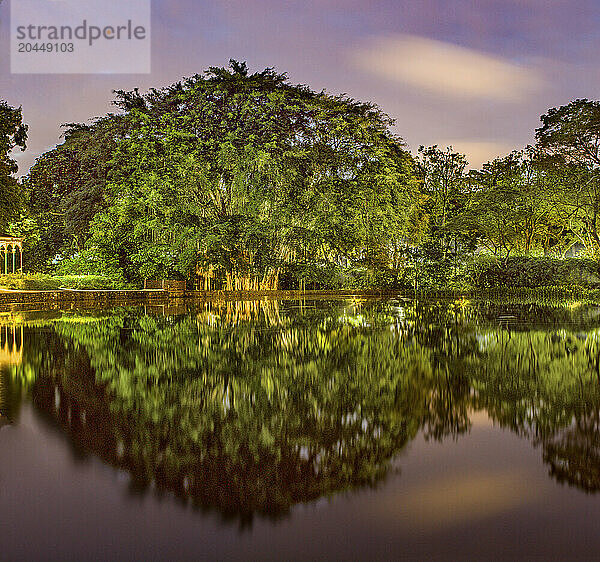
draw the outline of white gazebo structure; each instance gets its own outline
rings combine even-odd
[[[8,237],[0,237],[0,274],[16,273],[18,272],[23,273],[23,262],[22,248],[23,238]]]

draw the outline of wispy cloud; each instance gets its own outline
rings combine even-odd
[[[390,81],[411,86],[418,89],[448,97],[466,98],[505,102],[519,102],[532,96],[543,87],[543,78],[538,71],[483,52],[458,46],[454,44],[407,34],[378,37],[370,40],[350,52],[350,59],[356,67]]]

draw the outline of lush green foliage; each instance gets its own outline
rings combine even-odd
[[[70,127],[65,143],[36,162],[29,179],[36,215],[57,206],[62,218],[59,223],[49,222],[40,246],[49,260],[62,243],[63,271],[72,264],[74,271],[118,275],[131,282],[151,277],[177,276],[195,280],[199,273],[207,286],[230,288],[278,288],[280,275],[290,284],[327,282],[327,271],[354,263],[373,271],[385,256],[387,246],[399,238],[415,185],[411,158],[389,129],[391,122],[375,105],[288,84],[287,77],[269,69],[251,75],[244,64],[232,62],[230,70],[217,67],[161,90],[151,90],[147,95],[119,90],[116,103],[123,114],[102,119],[87,127]],[[68,259],[76,249],[79,256]]]
[[[545,257],[534,258],[528,257],[513,257],[500,261],[491,257],[481,256],[467,263],[464,274],[470,285],[477,289],[482,288],[494,288],[525,287],[536,288],[553,286],[560,287],[586,287],[595,288],[600,287],[600,266],[596,260],[588,259]]]
[[[5,232],[10,222],[18,217],[19,210],[24,202],[14,175],[18,170],[18,165],[12,157],[12,149],[19,148],[25,151],[28,127],[22,121],[22,114],[21,109],[15,109],[0,99],[0,232]]]
[[[404,149],[400,138],[391,132],[392,121],[377,106],[291,84],[285,75],[270,69],[251,74],[245,64],[231,61],[229,68],[214,68],[157,91],[116,91],[117,114],[109,114],[88,125],[68,124],[64,143],[40,157],[23,183],[29,198],[28,212],[13,218],[8,232],[26,238],[25,267],[37,271],[100,276],[139,286],[144,278],[177,277],[200,289],[254,290],[318,288],[394,288],[418,290],[470,290],[491,286],[561,286],[574,283],[595,286],[594,264],[552,260],[576,254],[596,260],[600,255],[600,102],[576,100],[542,116],[536,145],[494,160],[470,172],[465,157],[450,148],[420,147],[415,159]],[[6,107],[5,147],[24,146],[25,133],[18,111]],[[6,172],[14,171],[14,163],[7,161]]]
[[[124,120],[117,116],[108,116],[89,125],[72,124],[67,126],[62,144],[38,158],[24,183],[29,199],[30,220],[36,221],[33,225],[18,223],[13,227],[14,234],[25,235],[27,243],[24,254],[26,268],[39,271],[49,269],[52,259],[67,257],[83,249],[89,234],[89,226],[93,217],[107,206],[107,183],[111,160],[118,139],[124,135]]]

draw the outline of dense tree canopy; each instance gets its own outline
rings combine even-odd
[[[226,288],[277,288],[281,274],[305,282],[322,276],[336,264],[357,262],[372,270],[382,250],[402,234],[404,216],[414,187],[412,161],[399,139],[388,130],[392,122],[376,106],[290,84],[286,76],[269,69],[251,75],[245,64],[232,61],[229,69],[216,68],[143,96],[136,91],[117,91],[116,104],[123,113],[96,121],[92,126],[70,126],[64,144],[38,160],[30,175],[31,189],[39,205],[51,206],[53,199],[61,200],[62,230],[70,235],[78,252],[86,244],[75,263],[82,268],[101,267],[128,280],[173,275],[191,278],[198,272],[207,286],[218,281]]]
[[[28,127],[23,122],[21,109],[11,107],[4,101],[0,100],[0,231],[5,232],[10,221],[15,219],[23,201],[14,175],[18,170],[18,166],[12,155],[13,149],[19,148],[25,151]]]
[[[499,277],[489,267],[509,270],[521,256],[531,259],[531,270],[540,269],[540,256],[559,259],[577,251],[596,261],[600,255],[600,102],[581,99],[546,112],[536,133],[536,145],[498,158],[470,171],[465,157],[451,148],[420,147],[414,158],[406,151],[389,118],[375,105],[289,83],[287,76],[269,68],[252,74],[245,63],[231,61],[228,68],[213,68],[162,89],[115,91],[117,112],[85,124],[68,124],[62,144],[38,158],[24,182],[29,198],[28,214],[11,224],[10,233],[26,236],[26,264],[30,269],[109,276],[117,283],[139,286],[143,279],[177,277],[200,289],[265,290],[280,288],[470,288],[479,280]],[[6,137],[7,149],[25,143],[18,110],[13,110],[13,125]],[[529,284],[569,284],[574,275],[553,278],[531,274]],[[600,279],[596,270],[585,278],[577,274],[584,284],[597,285]],[[587,261],[577,271],[589,270]]]
[[[118,139],[124,135],[125,122],[121,116],[111,116],[96,121],[91,125],[70,124],[66,126],[63,143],[38,158],[25,181],[25,186],[28,190],[30,215],[36,220],[37,238],[30,243],[26,252],[27,266],[43,271],[48,261],[62,254],[68,255],[83,250],[89,235],[90,222],[96,214],[108,206],[107,186],[110,164]]]
[[[561,177],[559,200],[562,207],[566,209],[570,222],[574,224],[574,232],[579,240],[584,243],[591,253],[596,256],[600,254],[600,102],[579,99],[557,109],[552,109],[541,117],[542,125],[536,132],[537,143],[547,156],[548,162],[553,168],[551,172]]]

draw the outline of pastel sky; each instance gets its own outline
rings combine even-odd
[[[152,73],[147,75],[11,75],[9,60],[9,1],[0,2],[0,98],[21,107],[30,129],[29,149],[18,157],[23,175],[37,156],[60,141],[61,123],[84,121],[111,111],[112,89],[162,87],[212,66],[225,66],[230,58],[245,60],[253,71],[269,66],[288,73],[290,81],[376,103],[396,121],[396,129],[413,151],[421,144],[451,145],[467,154],[472,167],[531,142],[541,114],[574,98],[600,98],[600,2],[593,0],[152,0]]]

